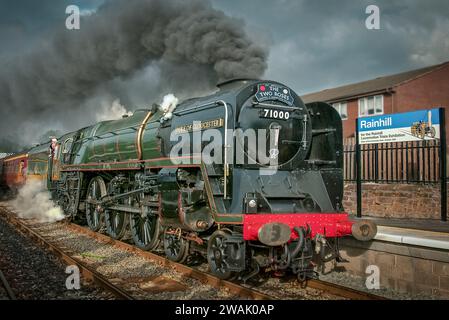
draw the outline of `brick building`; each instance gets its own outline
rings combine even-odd
[[[444,63],[398,74],[380,77],[370,80],[338,87],[304,95],[301,97],[305,102],[324,101],[333,105],[339,112],[342,118],[343,124],[343,134],[344,138],[353,137],[355,133],[355,119],[359,117],[384,114],[404,112],[415,110],[439,107],[449,107],[449,61]],[[449,124],[449,109],[446,112],[446,124]],[[447,133],[449,137],[449,129]]]
[[[446,125],[449,124],[449,61],[444,63],[398,74],[387,76],[312,93],[302,96],[303,102],[324,101],[333,105],[340,113],[343,123],[343,138],[353,137],[355,133],[355,119],[359,117],[403,112],[440,107],[446,107]],[[406,153],[405,160],[398,156],[398,151],[388,151],[384,149],[377,158],[378,162],[377,166],[380,179],[370,180],[369,169],[376,166],[369,162],[369,152],[362,152],[362,178],[366,178],[362,188],[362,207],[363,215],[383,219],[417,219],[440,220],[440,185],[425,175],[438,168],[435,162],[435,155],[427,157],[425,162],[423,157],[429,153],[417,148],[399,151],[399,155]],[[356,191],[354,181],[345,177],[345,190],[343,202],[346,211],[354,214],[356,210]],[[345,158],[345,172],[355,172],[355,160],[349,161]],[[398,182],[385,181],[384,176],[400,176]],[[446,126],[447,141],[449,142],[449,131]],[[421,156],[420,160],[413,162],[412,159]],[[386,161],[388,152],[390,161]],[[347,154],[353,158],[354,153]],[[354,143],[352,138],[348,143]],[[409,178],[415,182],[408,182]]]

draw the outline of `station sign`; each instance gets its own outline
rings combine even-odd
[[[427,110],[420,110],[411,112],[391,114],[377,116],[358,118],[357,121],[359,144],[368,144],[394,142],[400,142],[440,139],[440,129],[439,108]]]

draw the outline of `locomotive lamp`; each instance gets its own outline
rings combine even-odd
[[[257,197],[256,194],[252,193],[248,193],[245,197],[244,204],[244,209],[246,213],[257,213],[258,205]]]
[[[250,206],[248,207],[255,208],[256,208],[257,204],[256,200],[252,199],[253,200],[250,200],[248,204]]]

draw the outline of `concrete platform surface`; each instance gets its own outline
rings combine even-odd
[[[397,227],[400,228],[414,229],[430,231],[439,232],[444,232],[449,233],[449,221],[445,221],[426,219],[404,219],[384,218],[364,216],[361,219],[366,219],[370,220],[374,222],[379,226]],[[352,219],[357,220],[359,219],[353,216],[351,216]]]
[[[377,234],[374,238],[377,240],[419,246],[434,248],[438,249],[449,250],[449,233],[403,228],[384,226],[379,225]]]

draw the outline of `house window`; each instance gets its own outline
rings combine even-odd
[[[335,103],[331,105],[338,111],[338,112],[342,120],[344,120],[348,119],[347,108],[347,103],[345,102],[341,102],[339,103]]]
[[[374,96],[366,97],[359,99],[359,117],[382,114],[384,113],[383,102],[383,95],[378,95]]]

